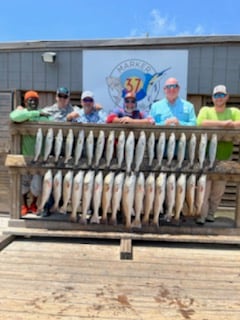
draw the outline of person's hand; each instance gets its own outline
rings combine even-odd
[[[96,103],[95,106],[95,110],[98,111],[102,110],[103,108],[103,106],[98,103]]]
[[[39,112],[40,116],[44,116],[47,117],[51,115],[49,112],[43,110],[39,110]]]
[[[179,122],[177,118],[175,117],[171,118],[170,118],[165,121],[165,124],[168,125],[179,125]]]
[[[119,119],[119,123],[124,123],[124,124],[132,122],[133,119],[127,116],[120,118]]]
[[[231,120],[224,120],[226,121],[222,121],[223,126],[229,128],[233,128],[234,126],[234,122]]]
[[[72,111],[74,112],[69,113],[66,118],[68,122],[69,121],[70,121],[79,117],[79,115],[76,111]]]
[[[22,106],[20,105],[16,107],[16,110],[20,110],[27,109]]]

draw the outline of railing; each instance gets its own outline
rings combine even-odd
[[[92,130],[94,138],[94,151],[96,151],[96,145],[100,130],[104,131],[105,141],[105,148],[110,131],[114,131],[115,140],[117,140],[121,131],[125,131],[125,137],[128,137],[129,132],[133,132],[136,146],[141,131],[145,132],[147,142],[152,132],[155,137],[154,158],[149,166],[149,157],[146,144],[146,150],[138,172],[135,172],[136,178],[140,172],[144,172],[145,179],[150,173],[154,173],[155,179],[160,172],[164,172],[168,177],[172,172],[178,177],[182,172],[188,176],[193,173],[198,177],[203,174],[207,175],[208,179],[232,181],[237,183],[236,204],[234,219],[233,223],[227,225],[215,223],[210,226],[200,228],[195,224],[193,218],[184,217],[184,222],[178,221],[167,222],[160,220],[159,226],[145,225],[136,230],[132,227],[131,231],[142,232],[160,233],[164,232],[177,233],[199,233],[203,234],[207,233],[239,233],[240,223],[240,166],[238,161],[215,161],[213,168],[209,168],[208,160],[206,159],[202,168],[199,167],[198,154],[199,142],[202,134],[206,133],[209,141],[213,134],[216,134],[218,141],[230,141],[234,142],[235,146],[240,144],[240,130],[235,129],[221,130],[223,129],[180,126],[175,127],[171,126],[163,126],[143,125],[145,126],[110,124],[104,125],[46,122],[45,123],[29,122],[18,124],[10,124],[11,144],[11,154],[7,155],[6,165],[9,169],[10,176],[11,190],[10,194],[11,200],[11,211],[10,216],[12,220],[16,220],[20,219],[25,221],[26,225],[38,227],[48,227],[56,229],[79,229],[103,231],[129,231],[122,221],[117,225],[103,224],[95,225],[74,223],[69,219],[69,215],[58,215],[59,219],[53,216],[46,219],[21,219],[20,213],[21,199],[21,175],[26,174],[39,174],[43,176],[50,169],[54,175],[58,170],[62,170],[63,176],[70,170],[74,175],[80,170],[86,171],[93,170],[95,174],[101,170],[105,177],[110,170],[115,174],[122,172],[128,176],[134,169],[134,161],[128,171],[125,160],[119,168],[117,161],[116,142],[114,145],[114,153],[109,166],[106,163],[104,152],[101,158],[100,163],[96,166],[93,161],[89,164],[87,157],[86,150],[84,150],[81,159],[75,163],[74,160],[74,147],[76,146],[78,134],[80,130],[84,130],[85,142],[86,147],[86,138]],[[35,162],[33,162],[33,157],[23,157],[20,152],[21,138],[24,135],[36,135],[37,129],[41,127],[44,138],[46,137],[49,127],[53,128],[54,138],[60,129],[62,129],[64,143],[61,156],[56,162],[53,149],[47,161],[43,161],[43,157],[41,157]],[[179,169],[176,157],[167,165],[166,154],[160,166],[157,157],[157,143],[161,132],[165,132],[167,142],[170,135],[174,132],[177,142],[180,138],[181,133],[185,133],[188,145],[191,135],[194,133],[197,139],[197,144],[195,158],[193,166],[189,166],[189,162],[186,156]],[[72,159],[65,161],[65,148],[66,138],[70,129],[73,131],[74,138],[72,154]],[[80,213],[82,209],[77,209]]]

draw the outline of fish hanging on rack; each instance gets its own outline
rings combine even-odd
[[[217,134],[212,134],[209,145],[208,152],[209,164],[209,168],[213,168],[214,163],[216,158],[217,149],[218,141]]]
[[[72,152],[74,140],[74,134],[72,129],[69,129],[66,139],[65,148],[65,158],[64,163],[67,164],[68,162],[72,157]]]
[[[54,203],[50,210],[52,212],[58,212],[59,210],[59,204],[62,194],[62,171],[60,170],[59,169],[55,175],[54,174],[53,183],[53,193]]]
[[[207,176],[204,174],[202,174],[198,179],[197,183],[196,198],[196,216],[199,216],[201,212],[202,207],[204,200],[206,188],[207,180]]]
[[[165,215],[164,216],[164,221],[165,219],[169,223],[174,215],[174,211],[176,195],[176,177],[175,173],[171,173],[168,177],[167,179],[166,186],[166,203],[167,211]]]
[[[75,147],[74,156],[74,165],[76,166],[81,158],[84,145],[85,133],[83,129],[81,130],[79,130],[77,139]]]
[[[88,211],[89,211],[93,193],[94,177],[94,171],[92,170],[88,170],[84,177],[83,183],[82,206],[82,213],[80,218],[79,223],[84,225],[87,224],[87,217]]]
[[[153,208],[155,193],[155,174],[151,172],[146,179],[145,184],[145,189],[144,208],[144,215],[142,220],[142,224],[146,227],[149,223],[149,218],[151,211],[152,213]]]
[[[161,172],[156,179],[155,186],[155,193],[153,211],[153,225],[156,225],[154,226],[159,227],[159,217],[160,213],[163,213],[163,205],[165,200],[166,190],[166,173],[162,172]]]
[[[125,131],[122,130],[119,135],[118,137],[116,149],[117,156],[117,160],[118,168],[120,169],[122,165],[124,157],[125,142],[126,138],[125,135]]]
[[[115,176],[113,184],[112,196],[111,205],[112,212],[111,215],[109,222],[109,224],[114,225],[118,224],[117,223],[117,213],[120,209],[120,205],[122,196],[122,192],[124,179],[124,172],[120,172]]]
[[[60,209],[59,212],[65,214],[67,213],[67,208],[71,198],[72,192],[73,176],[73,172],[72,170],[68,170],[68,171],[65,175],[63,181],[63,204]]]
[[[136,180],[136,175],[132,172],[131,174],[126,176],[125,179],[124,183],[123,188],[122,205],[125,222],[125,227],[129,229],[131,228],[131,217],[133,213],[134,209],[133,210],[134,200],[135,191],[134,193]]]
[[[190,166],[191,167],[193,167],[194,163],[196,150],[197,140],[196,135],[193,133],[192,133],[188,143],[188,158]]]
[[[96,144],[95,155],[95,167],[97,168],[99,165],[100,161],[102,157],[103,152],[105,144],[105,132],[102,130],[100,130],[98,136]]]
[[[148,163],[149,167],[152,166],[153,158],[154,160],[155,150],[154,152],[155,146],[155,136],[154,132],[151,132],[147,142],[148,159]]]
[[[136,180],[135,188],[134,205],[134,209],[135,215],[134,219],[132,223],[132,227],[135,228],[140,228],[142,227],[141,220],[141,215],[143,210],[145,191],[145,178],[143,172],[140,172]]]
[[[114,130],[111,130],[107,139],[106,146],[105,159],[106,157],[106,166],[109,167],[110,167],[110,164],[112,160],[114,152],[115,138],[115,134]]]
[[[92,224],[99,224],[100,220],[99,216],[99,212],[101,205],[102,196],[103,186],[103,175],[102,171],[99,171],[96,176],[94,180],[93,195],[93,202],[92,200],[93,206],[93,213],[91,217],[90,222]]]
[[[173,159],[175,153],[176,139],[175,134],[172,132],[169,137],[168,139],[167,146],[167,165],[170,166]]]
[[[77,213],[81,203],[82,197],[83,182],[84,176],[84,172],[85,171],[81,170],[77,172],[73,179],[72,189],[71,202],[71,208],[72,206],[70,217],[69,217],[71,222],[76,222],[77,220]]]
[[[53,128],[49,128],[47,132],[47,133],[44,143],[44,154],[43,161],[46,162],[52,150],[54,137],[54,133]]]
[[[50,197],[50,195],[52,190],[53,178],[52,171],[50,168],[44,175],[42,186],[42,191],[40,203],[38,207],[38,213],[39,213],[43,212],[45,204],[46,204]]]
[[[146,144],[146,135],[144,131],[141,131],[136,145],[135,152],[135,168],[135,172],[138,172],[142,163],[144,156]]]
[[[157,144],[157,166],[160,167],[161,167],[166,145],[166,136],[165,132],[161,132],[159,136],[159,138]]]
[[[177,151],[177,168],[180,169],[181,169],[183,162],[185,158],[186,144],[186,137],[185,133],[181,133],[180,138],[178,142]]]
[[[35,145],[35,152],[33,161],[36,162],[39,158],[41,154],[42,150],[43,140],[43,133],[41,128],[38,128],[36,136]]]
[[[128,173],[130,173],[133,160],[134,156],[135,142],[135,137],[133,131],[130,131],[126,140],[125,149],[125,153],[126,171]]]
[[[174,218],[177,222],[179,220],[183,207],[185,199],[186,193],[186,174],[181,173],[176,182],[176,194],[175,209],[175,213]]]
[[[87,161],[87,165],[90,166],[92,165],[94,149],[94,135],[92,130],[91,129],[86,139],[86,149]]]
[[[207,144],[208,142],[207,133],[202,133],[200,139],[199,147],[198,152],[199,168],[202,169],[203,169],[203,165],[205,160],[206,154]]]
[[[111,206],[112,193],[113,189],[114,177],[115,173],[112,171],[110,171],[104,178],[103,184],[102,201],[102,216],[101,223],[103,224],[107,224],[107,213],[108,213]]]
[[[62,129],[59,129],[57,135],[55,136],[54,147],[54,152],[55,162],[58,162],[61,152],[62,148],[63,140],[63,133]]]
[[[183,214],[186,216],[194,216],[195,212],[195,204],[196,186],[196,176],[195,174],[191,174],[187,179],[186,190],[186,205],[187,211],[185,212],[184,210]]]

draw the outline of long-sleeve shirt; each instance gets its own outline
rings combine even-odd
[[[154,118],[156,125],[164,125],[166,120],[174,117],[178,119],[180,125],[193,126],[197,125],[196,124],[196,116],[193,104],[183,99],[179,98],[175,99],[177,100],[172,104],[165,98],[161,100],[156,102],[151,106],[150,115]]]
[[[25,109],[17,109],[11,112],[9,116],[11,120],[11,121],[19,123],[27,121],[46,121],[50,120],[46,117],[40,115],[40,110],[30,110],[23,108]],[[22,138],[21,151],[23,155],[28,156],[33,156],[35,152],[35,143],[36,137],[32,135],[24,135]]]

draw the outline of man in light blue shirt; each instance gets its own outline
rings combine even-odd
[[[95,104],[94,99],[94,94],[90,91],[84,91],[81,97],[81,101],[82,109],[80,109],[79,113],[79,117],[72,120],[81,123],[105,123],[106,121],[106,115],[103,111],[101,106],[99,104]]]
[[[180,98],[179,95],[180,87],[176,78],[170,78],[166,80],[164,87],[165,98],[161,100],[156,102],[151,106],[150,115],[155,121],[156,125],[183,125],[192,126],[196,125],[196,117],[195,110],[193,104],[185,100]]]

